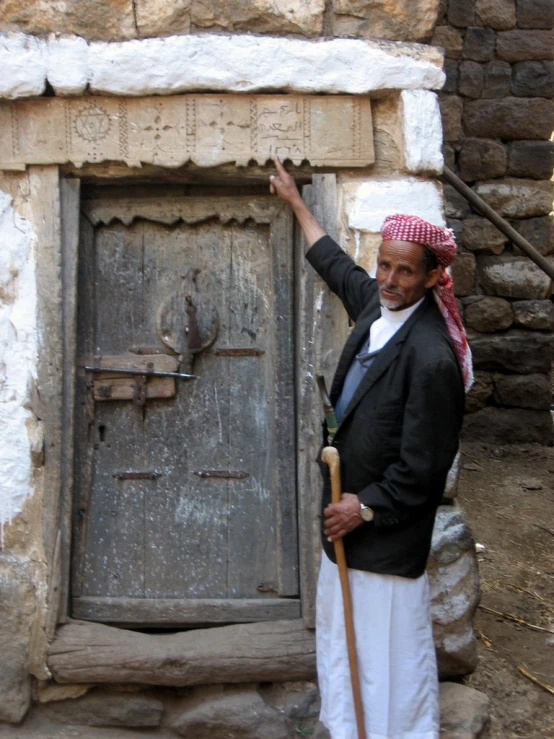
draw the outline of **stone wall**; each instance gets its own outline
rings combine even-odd
[[[549,140],[554,126],[554,4],[551,0],[449,0],[442,3],[441,15],[431,43],[444,47],[447,80],[439,98],[443,116],[445,163],[545,256],[554,253],[554,228],[551,181],[554,165],[554,144]],[[499,231],[471,208],[450,186],[445,188],[447,218],[463,249],[454,268],[455,286],[470,334],[476,369],[476,384],[469,396],[465,429],[468,435],[497,443],[526,442],[552,443],[552,424],[549,411],[552,400],[550,375],[552,358],[551,337],[554,325],[551,281]]]
[[[369,38],[409,41],[422,41],[429,38],[436,22],[439,0],[255,0],[248,2],[241,0],[222,0],[216,3],[205,0],[179,0],[169,3],[164,0],[72,0],[62,3],[51,3],[44,0],[4,0],[0,9],[0,26],[3,31],[20,31],[35,35],[46,34],[52,32],[78,35],[91,40],[126,40],[138,38],[157,37],[206,32],[227,32],[283,35],[287,34],[307,37],[330,36]]]

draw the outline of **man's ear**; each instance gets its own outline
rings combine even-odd
[[[425,289],[430,289],[435,287],[439,280],[442,272],[442,268],[438,267],[437,268],[430,270],[427,275],[425,283],[424,282]]]

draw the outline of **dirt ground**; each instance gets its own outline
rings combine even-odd
[[[517,670],[522,665],[532,676],[549,686],[554,686],[554,449],[534,445],[498,447],[465,441],[462,446],[463,458],[458,499],[469,519],[476,541],[482,550],[479,554],[482,597],[475,624],[478,638],[479,659],[477,671],[464,682],[488,694],[491,702],[491,739],[508,739],[514,737],[529,739],[554,739],[554,694],[539,686]],[[541,631],[489,612],[486,608],[505,614],[510,614],[530,624],[548,630]]]

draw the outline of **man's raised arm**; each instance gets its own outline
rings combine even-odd
[[[306,206],[298,190],[293,177],[287,173],[277,156],[273,157],[277,173],[278,174],[270,176],[270,193],[277,195],[280,199],[291,207],[302,230],[309,248],[322,237],[326,235],[313,215]]]

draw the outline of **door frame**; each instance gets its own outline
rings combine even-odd
[[[46,441],[43,533],[46,558],[49,565],[46,623],[46,638],[52,640],[57,624],[70,621],[70,578],[73,484],[77,290],[77,277],[80,211],[80,178],[63,176],[58,166],[29,167],[31,188],[38,192],[34,198],[34,222],[41,224],[37,234],[37,261],[42,267],[37,271],[38,313],[42,339],[37,382],[41,417],[43,421]],[[348,324],[339,302],[303,259],[305,245],[297,226],[294,241],[294,314],[297,319],[295,363],[296,404],[297,497],[300,597],[303,620],[308,629],[315,627],[315,595],[320,556],[320,479],[314,461],[321,442],[321,411],[314,376],[322,371],[329,380],[348,330]],[[336,238],[337,189],[335,174],[312,174],[312,183],[304,187],[303,196],[326,232]],[[219,182],[215,171],[212,182]]]

